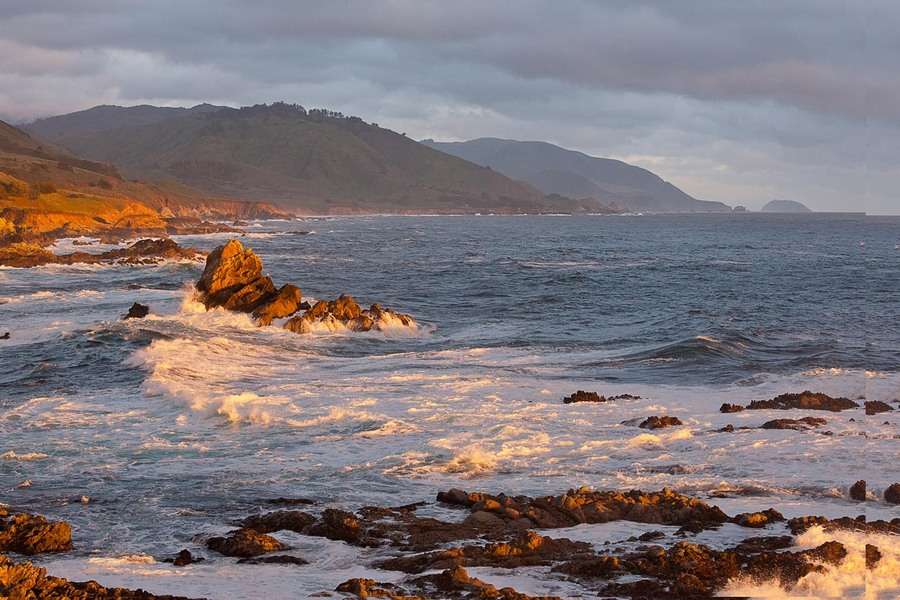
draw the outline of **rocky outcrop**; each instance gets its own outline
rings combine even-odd
[[[561,495],[533,498],[522,496],[511,497],[503,495],[496,496],[480,493],[467,493],[460,490],[452,490],[438,494],[438,500],[447,504],[467,507],[473,514],[486,513],[505,523],[516,523],[527,528],[536,527],[545,529],[567,527],[585,523],[592,524],[620,520],[671,525],[699,524],[703,528],[713,528],[727,521],[728,517],[718,508],[691,497],[682,495],[667,489],[658,492],[626,491],[594,491],[584,488]]]
[[[21,243],[0,247],[0,265],[23,268],[52,264],[126,264],[130,265],[155,264],[165,260],[196,260],[204,255],[193,248],[183,248],[171,239],[143,239],[135,242],[126,248],[112,250],[98,254],[79,252],[62,255],[55,255],[37,244]]]
[[[770,400],[753,401],[745,408],[752,410],[772,409],[781,410],[797,409],[808,410],[822,410],[835,412],[860,407],[857,403],[845,397],[832,397],[822,393],[814,393],[807,390],[798,394],[794,393],[782,394]]]
[[[349,330],[358,331],[382,330],[395,326],[414,328],[416,324],[412,317],[374,304],[363,310],[351,295],[343,295],[332,301],[320,301],[310,307],[303,302],[300,288],[291,284],[286,284],[277,290],[271,278],[262,274],[262,262],[252,250],[243,246],[238,240],[231,240],[209,254],[203,274],[196,284],[200,299],[208,309],[222,307],[228,310],[250,313],[260,326],[269,326],[276,319],[289,317],[304,309],[303,314],[295,316],[284,324],[284,328],[296,333],[309,333],[319,328],[329,331]]]
[[[665,428],[673,426],[679,426],[683,424],[677,417],[667,416],[652,416],[640,423],[639,427],[643,429],[652,429],[650,430]]]
[[[777,522],[784,522],[785,520],[782,514],[771,508],[764,511],[749,513],[742,513],[735,516],[731,521],[740,526],[750,528],[762,528],[769,524]]]
[[[94,581],[82,582],[72,582],[65,579],[48,575],[46,569],[34,565],[28,562],[17,563],[6,557],[0,555],[0,598],[15,600],[191,600],[187,598],[167,595],[155,595],[142,590],[132,590],[120,588],[107,588]]]
[[[734,413],[739,412],[744,410],[744,407],[740,405],[728,403],[723,403],[720,408],[720,413]]]
[[[343,295],[332,301],[319,301],[302,315],[293,318],[284,324],[284,328],[297,333],[309,333],[319,328],[329,331],[347,330],[357,332],[363,332],[373,330],[383,330],[397,325],[409,328],[415,327],[415,321],[408,315],[382,308],[379,304],[374,304],[368,309],[362,309],[352,296]]]
[[[70,524],[59,521],[49,521],[42,516],[23,513],[8,515],[4,509],[0,508],[0,552],[5,551],[14,552],[25,555],[32,555],[48,552],[60,552],[70,550],[72,546],[71,529]]]

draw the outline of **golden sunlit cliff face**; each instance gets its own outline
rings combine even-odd
[[[0,121],[0,243],[47,240],[58,237],[88,235],[96,236],[165,235],[167,231],[167,219],[234,219],[278,217],[288,216],[285,212],[265,203],[228,201],[199,197],[190,190],[177,185],[161,186],[124,179],[113,166],[77,158],[64,151],[35,139],[18,129]]]

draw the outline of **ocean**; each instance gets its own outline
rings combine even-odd
[[[367,567],[383,551],[290,533],[283,537],[310,566],[243,565],[205,550],[203,541],[278,497],[302,497],[342,509],[433,501],[436,493],[454,487],[495,493],[558,494],[583,485],[604,489],[674,489],[718,505],[729,514],[774,507],[789,517],[802,515],[899,517],[900,508],[881,501],[880,492],[900,479],[900,411],[867,417],[861,409],[834,413],[761,410],[722,415],[718,407],[807,390],[900,404],[900,217],[747,214],[672,216],[422,216],[329,217],[253,222],[241,240],[259,255],[276,284],[295,283],[309,301],[350,293],[365,305],[375,302],[415,316],[417,329],[299,335],[275,327],[257,328],[247,315],[204,309],[191,292],[204,264],[190,262],[145,266],[53,265],[31,269],[0,269],[0,333],[11,332],[0,347],[0,501],[73,524],[74,552],[37,558],[54,575],[169,593],[216,598],[296,598],[327,590],[353,576],[397,581],[402,574]],[[804,582],[798,597],[896,598],[900,593],[900,549],[887,542],[883,573],[873,578],[855,561]],[[538,568],[508,572],[472,569],[480,578],[525,592],[589,598],[573,584]],[[664,527],[619,522],[566,530],[565,536],[601,544]],[[748,429],[735,435],[716,431],[728,424],[754,427],[771,418],[824,415],[828,432]],[[562,404],[562,398],[577,390],[641,396],[607,403]],[[757,533],[730,525],[697,540],[724,548]],[[649,432],[632,424],[650,415],[677,415],[685,426]],[[209,251],[235,234],[176,236],[178,243]],[[181,569],[161,561],[184,547],[208,559]],[[847,499],[847,487],[864,478],[874,497],[863,506]],[[151,306],[148,319],[121,321],[133,301]],[[774,598],[784,593],[762,583],[748,592]],[[859,534],[844,533],[847,546],[864,544]]]

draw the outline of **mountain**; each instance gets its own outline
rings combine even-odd
[[[143,106],[129,108],[105,106],[37,121],[27,131],[89,159],[115,164],[127,177],[156,182],[173,182],[219,197],[275,201],[283,206],[310,212],[533,212],[571,209],[586,205],[563,198],[546,198],[540,190],[489,169],[425,146],[400,134],[360,119],[325,110],[307,110],[300,106],[278,103],[237,109],[204,105],[185,110]]]
[[[0,246],[21,241],[39,240],[45,242],[53,238],[74,235],[129,236],[135,234],[155,235],[222,228],[218,224],[200,223],[202,219],[237,219],[289,216],[284,211],[263,203],[243,203],[199,196],[187,187],[160,186],[124,179],[114,166],[80,158],[60,148],[37,139],[18,128],[0,121]]]
[[[778,213],[809,213],[813,211],[800,202],[788,200],[776,200],[769,201],[761,210],[761,212]]]
[[[592,198],[606,204],[616,204],[633,211],[654,212],[726,212],[732,210],[723,203],[697,200],[648,170],[613,159],[599,158],[544,142],[519,141],[493,138],[481,138],[464,142],[439,142],[424,140],[425,145],[493,169],[510,177],[529,183],[547,194],[555,193],[574,198]]]

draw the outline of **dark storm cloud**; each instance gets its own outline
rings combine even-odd
[[[327,2],[206,0],[100,1],[1,0],[0,17],[0,115],[19,120],[83,108],[102,102],[187,104],[204,101],[238,104],[284,99],[310,105],[325,105],[422,136],[462,138],[488,134],[547,139],[594,153],[628,157],[684,185],[697,195],[760,204],[768,195],[789,196],[826,208],[842,206],[848,194],[865,190],[863,201],[874,209],[892,208],[900,113],[900,79],[895,77],[900,55],[900,9],[887,2],[850,3],[827,0],[789,2],[610,2],[521,0],[504,2],[393,0],[334,0]],[[868,179],[848,173],[849,164],[865,161]]]

